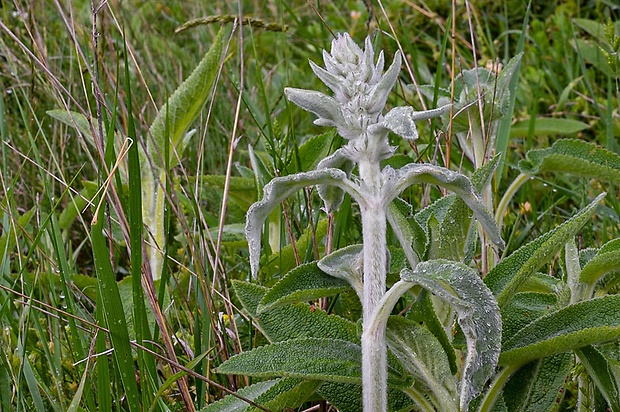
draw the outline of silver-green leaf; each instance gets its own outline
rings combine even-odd
[[[273,308],[287,304],[309,301],[343,292],[350,289],[348,283],[344,280],[333,277],[327,274],[317,267],[317,263],[313,262],[298,266],[290,272],[273,286],[265,295],[257,308],[257,312],[260,313]]]
[[[501,318],[498,306],[491,292],[482,281],[476,271],[469,267],[459,263],[442,260],[420,262],[414,271],[408,270],[403,270],[400,275],[403,280],[419,284],[450,304],[458,315],[458,322],[465,335],[467,342],[467,352],[459,390],[459,403],[461,410],[465,411],[470,401],[479,393],[486,382],[493,374],[497,363],[501,347]]]
[[[562,248],[567,241],[573,237],[590,218],[596,207],[604,198],[605,194],[601,194],[586,207],[569,220],[553,230],[542,235],[533,241],[523,246],[503,260],[488,273],[484,281],[493,292],[500,306],[503,307],[521,285],[555,254]]]
[[[609,295],[604,297],[577,303],[545,315],[535,320],[523,328],[504,344],[500,358],[500,364],[524,364],[538,358],[579,348],[596,343],[605,342],[620,337],[620,295]]]
[[[424,327],[402,317],[391,316],[387,325],[387,335],[388,345],[391,351],[399,360],[407,372],[414,377],[416,386],[422,386],[436,408],[442,412],[458,411],[458,395],[455,381],[451,372],[448,357],[441,344],[434,335]]]
[[[484,205],[472,182],[464,175],[436,165],[412,163],[397,170],[393,187],[389,188],[386,197],[392,199],[399,195],[405,189],[415,183],[429,183],[438,185],[444,187],[453,192],[463,200],[473,211],[476,217],[484,229],[488,234],[491,241],[500,248],[505,247],[498,228],[493,217]]]
[[[343,170],[331,168],[299,173],[287,176],[275,178],[265,186],[263,199],[252,205],[247,213],[245,231],[249,246],[251,271],[253,276],[257,276],[261,246],[261,231],[264,223],[271,211],[290,195],[305,187],[316,185],[335,185],[357,197],[357,188],[347,179],[347,175]]]

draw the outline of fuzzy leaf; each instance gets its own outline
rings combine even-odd
[[[222,399],[209,405],[201,410],[200,412],[244,412],[250,409],[250,405],[246,402],[232,395],[228,395]],[[264,394],[279,382],[287,379],[275,379],[263,381],[243,388],[237,391],[238,394],[254,402],[256,398]]]
[[[477,219],[488,234],[491,241],[499,247],[503,247],[504,243],[498,229],[492,216],[483,204],[481,199],[470,180],[462,174],[434,165],[413,163],[405,166],[397,171],[394,186],[387,195],[388,198],[394,198],[400,194],[403,190],[415,183],[427,183],[436,184],[454,192],[457,195],[472,209]]]
[[[257,309],[258,314],[271,309],[287,304],[309,301],[343,292],[349,289],[349,284],[344,280],[335,278],[327,274],[317,267],[317,263],[313,262],[299,266],[291,271],[268,291],[263,298]]]
[[[532,150],[527,153],[527,158],[519,162],[519,168],[523,173],[536,174],[545,172],[566,173],[577,176],[605,180],[616,181],[620,180],[620,155],[591,143],[579,140],[569,139],[562,139],[555,142],[551,147],[544,149]]]
[[[342,189],[357,194],[356,189],[348,179],[346,173],[339,169],[323,169],[309,172],[304,172],[282,177],[275,178],[265,186],[263,199],[252,205],[248,211],[247,216],[245,229],[249,247],[251,271],[253,276],[257,276],[261,245],[261,231],[264,223],[270,212],[289,196],[300,189],[310,186],[320,184],[326,185],[330,184],[338,186]]]
[[[599,280],[603,276],[608,273],[620,269],[620,239],[615,239],[606,243],[601,249],[583,268],[580,275],[580,281],[585,283],[592,284]]]
[[[344,191],[340,188],[330,185],[318,185],[317,189],[320,196],[324,203],[324,208],[327,213],[331,213],[337,210],[344,200]],[[317,169],[335,168],[343,170],[349,177],[349,175],[354,166],[353,162],[343,153],[345,153],[343,149],[338,149],[331,155],[321,160],[317,165]]]
[[[572,368],[572,357],[570,353],[566,352],[547,357],[530,363],[519,369],[506,384],[503,390],[503,397],[510,412],[525,412],[529,411],[550,412],[557,408],[557,399],[561,397],[561,391]]]
[[[620,295],[611,295],[574,304],[540,317],[526,326],[504,344],[500,358],[500,364],[523,364],[532,360],[597,343],[608,341],[620,337],[620,312],[618,308],[620,304]]]
[[[237,374],[263,378],[280,377],[278,376],[346,383],[361,383],[361,346],[348,341],[322,338],[302,338],[279,342],[256,348],[250,351],[240,353],[230,358],[214,370],[218,373],[227,374]],[[410,382],[402,377],[396,370],[390,370],[388,381],[397,386],[407,386]]]
[[[330,382],[325,382],[317,392],[340,412],[359,412],[363,410],[362,401],[362,389],[361,385]],[[409,397],[399,390],[388,388],[388,411],[401,412],[412,411],[413,402]]]
[[[462,264],[446,261],[421,262],[414,271],[404,270],[400,274],[403,280],[419,284],[450,304],[458,314],[458,321],[467,339],[467,353],[460,388],[460,398],[459,403],[461,410],[466,410],[469,403],[481,390],[485,383],[493,375],[501,347],[501,319],[498,306],[491,292],[484,284],[476,271]]]
[[[616,411],[620,410],[620,393],[617,380],[611,368],[610,363],[604,354],[592,346],[586,346],[576,350],[580,362],[584,367],[610,406],[612,411]]]
[[[425,120],[439,116],[449,111],[451,105],[446,105],[436,109],[421,111],[415,111],[413,107],[407,106],[396,107],[390,110],[384,117],[383,121],[376,126],[387,129],[401,137],[407,140],[415,140],[419,137],[415,123],[417,121]]]
[[[156,166],[163,167],[160,157],[165,153],[164,144],[170,144],[169,157],[170,168],[177,164],[177,158],[175,151],[180,155],[184,146],[184,138],[189,127],[196,119],[211,93],[211,89],[219,69],[223,46],[225,30],[221,29],[214,40],[212,45],[199,64],[186,80],[179,86],[160,110],[150,127],[150,138],[146,139],[146,151]]]
[[[339,249],[321,259],[318,263],[318,268],[333,277],[346,280],[356,292],[360,298],[363,296],[363,287],[361,269],[362,271],[362,259],[361,255],[363,247],[362,245],[352,245]]]
[[[537,318],[554,310],[557,300],[555,295],[543,293],[533,293],[518,293],[501,309],[503,327],[502,340],[504,342],[513,337],[517,332]]]
[[[318,337],[345,340],[356,343],[360,341],[356,324],[336,315],[329,315],[324,311],[316,308],[313,312],[307,304],[286,305],[258,314],[257,308],[269,289],[250,283],[233,280],[233,286],[237,296],[246,312],[253,318],[266,337],[272,342],[277,342],[295,338]],[[298,326],[303,324],[303,328]]]
[[[503,307],[521,285],[556,253],[562,248],[567,241],[573,237],[590,218],[596,207],[604,198],[605,194],[601,194],[584,209],[555,229],[542,235],[533,241],[523,246],[503,260],[488,273],[484,281],[494,294],[500,307]]]
[[[399,360],[407,372],[414,377],[416,386],[422,385],[431,398],[437,410],[452,411],[458,411],[458,397],[456,385],[451,372],[448,356],[435,336],[425,328],[402,317],[391,316],[387,325],[387,335],[388,345],[391,351]]]
[[[316,91],[293,88],[288,87],[284,89],[287,99],[303,109],[316,115],[319,118],[313,122],[321,126],[340,126],[344,125],[344,118],[341,111],[339,103],[335,99],[320,92]]]
[[[47,114],[55,119],[60,121],[65,124],[78,130],[84,137],[87,143],[89,143],[94,149],[96,146],[92,132],[91,125],[87,117],[80,113],[74,111],[58,109],[54,109],[46,112]],[[104,135],[106,134],[104,129]]]
[[[320,381],[309,381],[291,378],[283,378],[281,379],[269,380],[257,383],[240,389],[237,393],[254,402],[271,410],[277,411],[298,407],[322,385]],[[229,395],[221,400],[211,404],[199,412],[253,412],[258,410],[244,401],[232,395]]]
[[[532,135],[535,136],[558,135],[568,135],[575,134],[590,127],[589,124],[573,119],[537,117],[534,121]],[[516,123],[511,127],[510,134],[511,138],[518,137],[524,137],[529,136],[532,119],[525,119]]]
[[[247,386],[237,391],[238,394],[270,410],[279,411],[298,407],[312,395],[321,385],[321,381],[308,381],[300,379],[287,378],[264,381],[253,385]],[[259,410],[251,406],[244,401],[232,395],[229,395],[221,400],[216,402],[201,410],[200,412],[255,412]]]

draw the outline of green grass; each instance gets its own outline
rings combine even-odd
[[[372,19],[363,2],[250,1],[108,2],[97,13],[96,54],[93,44],[93,14],[88,1],[43,2],[0,2],[0,289],[0,410],[196,410],[247,384],[250,379],[214,374],[211,370],[232,355],[264,343],[265,339],[239,310],[230,288],[233,279],[250,280],[247,247],[239,230],[249,206],[273,176],[298,172],[305,160],[299,148],[310,137],[327,131],[312,124],[313,117],[287,103],[282,92],[285,86],[323,90],[311,71],[307,60],[319,62],[334,33],[348,31],[359,42],[370,32],[389,62],[400,44],[412,70],[404,70],[388,104],[432,107],[432,99],[421,100],[414,86],[438,82],[445,88],[459,71],[499,59],[505,63],[519,51],[527,5],[523,1],[470,1],[470,11],[459,1],[456,11],[445,1],[413,2],[401,0],[373,2]],[[507,124],[540,116],[581,120],[590,126],[576,136],[619,152],[620,77],[610,76],[575,48],[576,39],[592,39],[572,19],[585,18],[604,23],[620,17],[610,3],[569,1],[553,6],[533,5],[524,39],[524,56],[517,85],[513,117]],[[159,108],[203,58],[223,23],[227,27],[226,53],[214,91],[194,125],[196,132],[177,166],[165,174],[167,258],[162,280],[154,283],[141,278],[145,235],[141,220],[138,144],[143,144]],[[544,175],[525,184],[517,194],[503,222],[509,252],[561,223],[605,188],[609,193],[604,211],[580,235],[581,248],[596,246],[619,235],[620,207],[613,185],[564,176]],[[334,223],[327,235],[318,197],[308,190],[287,200],[278,218],[271,218],[265,265],[273,277],[261,280],[272,285],[290,262],[303,263],[325,254],[325,237],[337,248],[360,241],[359,214],[348,202],[329,220]],[[456,143],[436,124],[422,123],[416,147],[400,142],[399,153],[470,173],[472,168]],[[494,191],[500,195],[519,173],[513,168],[529,149],[548,147],[558,136],[536,134],[533,123],[526,135],[506,140],[505,166]],[[201,25],[175,33],[175,29],[195,17],[237,15],[239,3],[244,14],[287,29],[284,33],[250,25],[231,32],[233,22]],[[94,140],[46,114],[51,109],[72,110],[88,117]],[[359,309],[349,295],[315,303],[354,320]],[[418,207],[441,195],[430,187],[407,191],[408,200]],[[108,187],[98,192],[118,160],[129,174],[126,182],[115,172]],[[125,135],[137,143],[125,153],[119,153]],[[341,143],[337,136],[328,142],[335,146]]]

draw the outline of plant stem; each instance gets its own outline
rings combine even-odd
[[[387,410],[387,353],[385,323],[377,327],[372,327],[373,312],[385,293],[386,287],[387,259],[386,232],[386,208],[381,198],[381,173],[378,162],[372,162],[365,159],[359,165],[362,190],[368,194],[360,205],[362,217],[363,235],[363,253],[364,279],[362,351],[363,401],[365,412],[381,412]]]
[[[495,217],[497,225],[500,231],[502,230],[503,222],[503,217],[507,209],[508,205],[516,193],[519,189],[531,176],[522,172],[512,183],[509,187],[504,194],[498,205]]]

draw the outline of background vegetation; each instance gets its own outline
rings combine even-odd
[[[558,136],[574,136],[620,153],[619,67],[605,57],[606,42],[619,53],[613,37],[592,30],[583,19],[619,25],[620,11],[612,1],[534,2],[528,15],[526,2],[516,0],[463,2],[390,0],[378,2],[346,1],[210,1],[157,2],[17,1],[0,1],[0,156],[0,410],[134,410],[136,405],[156,410],[200,408],[249,383],[247,378],[213,374],[211,370],[232,355],[264,343],[265,339],[240,310],[229,288],[233,279],[250,280],[247,251],[242,228],[248,206],[257,199],[269,178],[308,169],[340,141],[330,131],[322,140],[326,146],[300,148],[309,138],[327,131],[312,125],[313,117],[285,102],[284,86],[322,90],[307,61],[319,62],[336,32],[349,32],[359,44],[368,34],[376,35],[375,48],[385,50],[388,62],[400,46],[409,61],[388,104],[409,104],[417,108],[432,107],[434,102],[418,93],[418,86],[433,83],[447,87],[459,71],[477,66],[499,67],[517,53],[521,32],[527,31],[507,149],[493,190],[501,194],[518,172],[512,168],[530,149],[549,147]],[[142,237],[132,232],[132,191],[119,173],[113,174],[110,186],[104,184],[118,158],[122,168],[131,166],[122,144],[135,128],[136,141],[144,145],[158,110],[203,58],[221,27],[225,28],[224,57],[212,95],[192,127],[196,129],[177,166],[165,174],[167,258],[161,282],[140,284],[130,273],[140,267]],[[324,256],[326,248],[337,248],[360,241],[359,214],[348,202],[328,220],[316,195],[308,191],[282,204],[281,220],[270,225],[269,245],[259,283],[269,286],[294,265]],[[508,253],[561,223],[602,190],[599,182],[558,175],[554,179],[534,178],[524,185],[505,214],[503,233]],[[420,138],[415,145],[396,142],[402,155],[471,173],[472,167],[452,137],[435,122],[420,124]],[[606,205],[581,233],[579,248],[595,247],[619,235],[620,209],[614,185],[605,183]],[[315,304],[354,320],[361,310],[354,297],[344,294]],[[55,109],[83,113],[91,122],[87,127],[95,139],[47,113]],[[408,191],[408,201],[419,208],[442,195],[429,186]],[[108,331],[122,329],[133,345],[119,348]],[[180,29],[187,21],[212,15],[211,23]],[[90,229],[100,204],[102,213],[100,237]],[[235,18],[241,13],[256,20],[240,29]],[[116,284],[120,294],[108,293],[102,275]],[[541,122],[537,119],[572,119],[572,123]],[[564,407],[572,408],[569,387]],[[103,141],[118,140],[105,150]],[[545,269],[553,275],[557,261]]]

